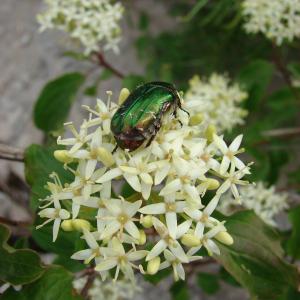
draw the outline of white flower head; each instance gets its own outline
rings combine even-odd
[[[115,52],[119,52],[118,44],[120,43],[121,30],[119,23],[122,17],[124,9],[120,2],[113,3],[111,0],[91,0],[87,1],[67,0],[44,0],[48,7],[45,12],[37,16],[37,19],[41,26],[41,31],[48,29],[57,29],[69,33],[72,38],[80,41],[85,48],[85,53],[89,54],[94,51],[99,51],[101,44],[103,50],[112,50]]]
[[[233,198],[231,193],[226,193],[222,200],[219,204],[218,209],[219,210],[226,215],[229,215],[233,212],[242,208],[250,209],[254,211],[263,221],[272,226],[277,226],[274,217],[284,210],[288,208],[288,197],[286,193],[282,192],[276,192],[274,185],[268,188],[263,182],[259,182],[255,185],[242,186],[239,188],[240,198],[240,203],[237,203]]]
[[[300,2],[293,0],[244,0],[242,5],[243,13],[246,22],[245,25],[245,30],[249,33],[262,33],[269,39],[274,41],[278,45],[280,45],[286,41],[292,42],[294,38],[300,38]]]
[[[247,111],[242,108],[241,104],[247,97],[247,93],[242,90],[241,89],[238,84],[231,84],[229,78],[226,76],[218,74],[212,74],[207,80],[203,79],[196,75],[189,82],[190,86],[185,95],[184,102],[184,107],[191,113],[191,121],[193,117],[198,116],[202,125],[212,124],[216,127],[217,132],[221,133],[227,130],[230,131],[233,127],[244,123],[244,118],[247,114]]]
[[[219,249],[214,241],[220,232],[227,232],[223,221],[213,217],[213,213],[222,195],[229,190],[239,199],[237,185],[247,184],[243,177],[249,173],[249,167],[244,164],[238,156],[243,150],[239,148],[243,137],[238,135],[228,147],[222,136],[211,134],[211,138],[207,138],[206,127],[190,125],[188,114],[178,108],[177,118],[167,111],[161,121],[161,127],[150,145],[143,145],[131,153],[126,149],[116,148],[116,140],[110,128],[112,118],[118,106],[111,102],[111,91],[106,104],[99,98],[95,108],[83,107],[90,114],[77,131],[72,123],[66,124],[73,136],[69,138],[59,137],[58,144],[66,146],[63,152],[56,152],[56,156],[72,176],[72,181],[62,185],[57,175],[53,176],[55,183],[48,183],[50,195],[43,200],[43,206],[40,215],[48,218],[47,223],[54,220],[54,237],[57,236],[61,220],[73,218],[63,223],[62,229],[67,231],[76,230],[84,233],[82,237],[89,247],[76,252],[71,258],[87,263],[95,262],[96,270],[105,281],[112,269],[116,281],[122,271],[126,280],[134,281],[134,270],[145,272],[142,263],[148,263],[147,272],[153,274],[160,269],[172,266],[175,279],[184,278],[183,265],[202,258],[194,255],[203,245],[209,253],[220,254]],[[126,199],[118,195],[117,187],[125,182],[136,192]],[[206,206],[202,200],[204,196],[209,196],[210,200]]]

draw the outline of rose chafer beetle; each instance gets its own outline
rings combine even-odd
[[[149,82],[138,87],[133,91],[114,114],[111,121],[111,129],[117,143],[117,147],[131,151],[135,150],[148,140],[146,147],[149,146],[159,130],[162,124],[162,118],[166,112],[170,112],[176,117],[177,108],[183,110],[181,106],[181,99],[179,93],[173,85],[165,82]]]

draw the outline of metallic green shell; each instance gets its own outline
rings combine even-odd
[[[130,130],[139,128],[147,132],[147,129],[160,114],[165,105],[174,103],[177,100],[173,90],[170,89],[171,85],[167,86],[158,85],[161,83],[147,83],[134,90],[113,116],[111,123],[111,130],[116,135],[130,132]]]

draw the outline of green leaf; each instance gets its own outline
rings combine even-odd
[[[215,257],[236,280],[244,287],[248,289],[253,299],[271,300],[276,299],[285,292],[289,286],[297,287],[299,280],[299,276],[295,267],[287,263],[283,259],[283,250],[281,247],[279,236],[275,230],[267,225],[251,211],[244,211],[235,214],[229,218],[226,223],[226,227],[234,240],[234,244],[230,246],[226,246],[219,243],[221,255]]]
[[[60,129],[68,114],[76,94],[83,83],[85,78],[83,74],[77,73],[69,73],[64,75],[63,75],[46,84],[37,100],[34,110],[34,121],[36,126],[40,129],[46,132],[54,131]]]
[[[174,282],[170,289],[170,294],[171,292],[172,298],[174,300],[186,300],[190,299],[189,291],[187,285],[186,281],[176,281],[178,282]]]
[[[85,89],[84,94],[88,96],[96,96],[97,94],[97,85],[93,85],[89,86]]]
[[[268,86],[272,78],[274,71],[274,66],[270,62],[262,60],[255,60],[250,63],[240,70],[238,77],[240,84],[249,92],[249,97],[246,103],[248,109],[252,110],[258,108],[259,102],[266,92]]]
[[[40,258],[37,253],[31,250],[24,249],[16,250],[8,245],[7,242],[9,238],[10,233],[8,228],[0,224],[0,281],[8,282],[13,285],[21,285],[29,283],[34,281],[38,279],[46,270],[42,267]]]
[[[128,88],[130,91],[134,90],[137,86],[144,83],[145,81],[145,80],[142,76],[138,75],[127,75],[123,80],[122,85],[124,88]]]
[[[287,253],[295,259],[300,259],[300,246],[299,248],[300,242],[300,206],[298,206],[289,210],[288,216],[289,220],[292,225],[292,233],[290,237],[287,242]]]
[[[54,243],[52,240],[52,225],[48,225],[38,229],[33,228],[32,232],[32,236],[35,242],[45,251],[54,253],[62,255],[69,256],[69,257],[77,251],[82,250],[85,245],[85,241],[82,239],[80,239],[81,234],[78,232],[65,232],[60,229],[57,240]],[[37,222],[39,224],[42,222],[40,218]]]
[[[210,295],[216,293],[219,289],[220,288],[217,276],[212,274],[202,272],[197,274],[197,282],[199,287],[206,293]]]
[[[59,266],[50,266],[41,278],[35,282],[31,284],[23,286],[21,291],[17,292],[11,288],[3,295],[1,299],[6,300],[78,300],[82,299],[80,296],[76,295],[73,289],[72,284],[73,278],[72,274],[67,271],[63,268]]]
[[[31,186],[32,190],[31,201],[31,209],[36,210],[40,203],[39,203],[38,199],[47,197],[48,191],[44,187],[46,183],[50,180],[49,175],[50,173],[55,172],[58,174],[62,182],[63,183],[67,182],[71,182],[73,178],[72,174],[64,169],[62,163],[58,162],[54,157],[53,152],[58,149],[53,147],[47,148],[34,144],[25,149],[25,175],[27,183]]]

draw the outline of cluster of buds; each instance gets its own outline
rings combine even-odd
[[[280,46],[285,41],[293,41],[294,38],[300,38],[300,2],[293,0],[245,0],[242,5],[244,18],[246,19],[245,30],[249,33],[262,33],[269,39],[273,41]]]
[[[240,125],[244,123],[243,119],[247,116],[247,111],[241,107],[242,102],[247,98],[247,93],[242,90],[237,83],[232,84],[227,76],[217,74],[213,74],[206,80],[200,79],[200,77],[196,75],[189,81],[189,88],[185,96],[185,104],[191,113],[191,123],[202,121],[207,124],[214,125],[218,133],[221,133],[225,131],[229,131],[237,125]]]
[[[121,31],[119,24],[119,22],[122,17],[124,9],[120,2],[113,3],[109,0],[90,0],[86,1],[70,0],[44,0],[48,7],[48,8],[44,13],[37,16],[38,21],[41,26],[41,31],[54,28],[66,32],[74,39],[79,41],[85,48],[85,54],[90,54],[91,52],[100,50],[100,44],[102,44],[102,50],[108,50],[112,49],[115,53],[119,51],[118,45],[120,41]]]
[[[237,136],[228,147],[222,136],[218,136],[213,128],[200,120],[196,121],[183,111],[179,110],[176,118],[170,114],[166,114],[158,134],[148,147],[143,146],[132,152],[118,148],[115,152],[116,143],[110,128],[111,119],[118,107],[111,99],[112,93],[108,92],[108,99],[106,103],[98,99],[95,108],[83,107],[89,112],[78,131],[71,122],[66,124],[73,136],[68,138],[59,137],[57,143],[66,147],[66,150],[58,150],[53,154],[73,175],[73,181],[63,185],[56,174],[52,174],[53,182],[48,182],[49,196],[43,200],[43,205],[39,215],[43,218],[47,218],[46,223],[54,221],[53,232],[53,242],[57,237],[60,228],[67,231],[77,230],[82,232],[82,236],[88,247],[73,254],[72,258],[88,264],[93,263],[95,269],[104,280],[110,275],[110,270],[114,269],[114,280],[118,278],[121,271],[128,280],[134,281],[134,270],[149,274],[154,274],[164,268],[173,267],[175,280],[185,278],[184,265],[202,258],[199,254],[200,248],[205,248],[209,255],[220,255],[218,242],[229,245],[233,243],[233,239],[227,231],[223,220],[218,220],[213,214],[223,194],[230,190],[236,200],[240,197],[237,186],[247,184],[243,177],[250,173],[249,166],[244,164],[237,156],[244,150],[240,148],[242,135]],[[135,191],[127,198],[118,195],[118,187],[125,182]],[[128,97],[129,91],[124,88],[119,95],[119,105]],[[190,109],[183,101],[183,108]]]

